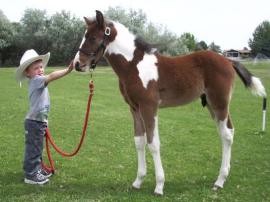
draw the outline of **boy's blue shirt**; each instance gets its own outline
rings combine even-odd
[[[48,122],[48,116],[50,108],[50,101],[49,92],[47,87],[45,84],[45,76],[41,76],[37,75],[29,80],[29,107],[30,107],[28,112],[26,116],[26,119],[34,120],[42,122]]]

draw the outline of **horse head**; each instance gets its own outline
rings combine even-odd
[[[102,57],[108,44],[112,41],[116,34],[116,30],[114,28],[112,23],[110,23],[106,22],[104,18],[102,13],[100,11],[96,11],[96,17],[92,19],[85,17],[84,18],[87,27],[78,52],[77,53],[74,60],[74,64],[77,71],[86,71],[90,69],[94,69],[96,65]]]

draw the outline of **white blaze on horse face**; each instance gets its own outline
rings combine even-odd
[[[105,51],[106,53],[111,54],[119,54],[123,56],[127,61],[131,61],[133,59],[135,48],[136,50],[134,39],[135,41],[135,36],[123,25],[119,23],[115,22],[113,22],[115,29],[116,27],[117,33],[117,34],[114,41],[111,42],[107,47]]]
[[[75,67],[76,62],[80,62],[79,57],[79,51],[78,51],[75,56],[74,61],[73,59],[73,64]],[[85,35],[87,31],[88,30],[86,30],[81,42],[80,47],[79,45],[79,49],[81,49],[83,44],[84,44],[85,40],[86,40]]]
[[[147,88],[148,83],[152,80],[158,81],[158,72],[156,64],[157,63],[157,59],[155,55],[144,54],[143,60],[140,61],[137,66],[139,72],[139,76],[142,82],[144,87]]]

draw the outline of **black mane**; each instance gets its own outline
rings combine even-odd
[[[138,36],[137,36],[135,40],[135,46],[139,49],[149,54],[150,53],[152,53],[156,51],[155,47],[154,46],[154,45],[147,43],[142,37]]]

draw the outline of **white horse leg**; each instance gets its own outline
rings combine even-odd
[[[133,182],[132,186],[137,189],[140,189],[142,183],[144,178],[146,175],[147,170],[146,165],[145,153],[146,137],[144,136],[135,136],[134,139],[137,152],[138,162],[138,168],[136,180]]]
[[[134,121],[134,131],[135,135],[134,140],[137,153],[138,165],[137,176],[135,180],[132,185],[134,188],[139,189],[140,189],[142,183],[147,171],[146,165],[145,152],[146,139],[145,134],[145,130],[143,122],[141,115],[138,111],[133,111],[135,110],[131,109]]]
[[[149,144],[148,145],[148,146],[153,158],[155,168],[156,184],[155,191],[154,193],[159,195],[163,195],[163,190],[165,179],[164,175],[164,171],[162,165],[160,154],[160,143],[158,129],[158,118],[156,117],[154,118],[155,122],[154,125],[153,138],[152,142]]]
[[[223,188],[224,182],[225,182],[227,177],[229,174],[230,168],[231,150],[232,142],[233,144],[234,129],[231,129],[227,127],[228,120],[227,118],[223,121],[218,121],[218,129],[221,137],[222,145],[222,160],[221,167],[219,173],[219,175],[214,185],[213,189],[216,190],[219,188]]]

